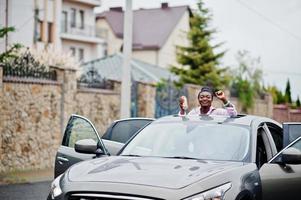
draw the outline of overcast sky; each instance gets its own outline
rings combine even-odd
[[[211,26],[217,29],[219,33],[216,33],[214,42],[225,42],[225,45],[221,48],[229,50],[222,61],[225,66],[237,67],[235,56],[239,50],[245,50],[249,51],[252,57],[261,57],[265,85],[275,85],[284,92],[288,77],[290,80],[293,100],[297,98],[297,94],[301,98],[301,0],[238,0],[204,0],[205,6],[210,9],[213,16],[213,20]],[[169,2],[169,6],[185,5],[189,5],[193,8],[196,8],[196,0],[133,0],[133,9],[159,7],[161,2]],[[95,11],[99,12],[113,6],[124,6],[126,0],[102,0],[102,7]]]

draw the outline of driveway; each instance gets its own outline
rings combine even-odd
[[[0,185],[0,199],[3,200],[46,200],[47,197],[50,190],[50,187],[51,181],[43,181],[45,182],[28,183],[20,184]]]

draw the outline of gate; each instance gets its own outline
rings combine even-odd
[[[131,85],[131,117],[138,117],[138,100],[137,102],[138,98],[138,83],[136,81],[132,80]]]
[[[157,118],[168,115],[177,114],[179,111],[179,97],[183,95],[187,96],[187,92],[185,88],[181,88],[181,89],[175,87],[172,81],[169,79],[167,82],[162,85],[158,86],[156,92],[156,102],[155,117]]]

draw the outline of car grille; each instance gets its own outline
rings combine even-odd
[[[125,194],[107,194],[89,193],[78,193],[74,194],[71,194],[68,199],[69,200],[118,200],[116,199],[123,200],[162,200],[164,199],[146,197],[129,195]]]

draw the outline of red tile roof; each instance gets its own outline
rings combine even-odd
[[[175,27],[186,11],[191,12],[188,6],[180,6],[178,7],[157,8],[153,9],[142,9],[133,11],[133,22],[134,20],[133,29],[133,48],[136,49],[146,50],[147,49],[160,49],[164,44],[167,39]],[[122,11],[118,11],[118,9],[111,9],[113,10],[106,11],[97,15],[96,19],[106,19],[108,23],[112,29],[117,38],[123,38],[123,19],[124,14]]]

